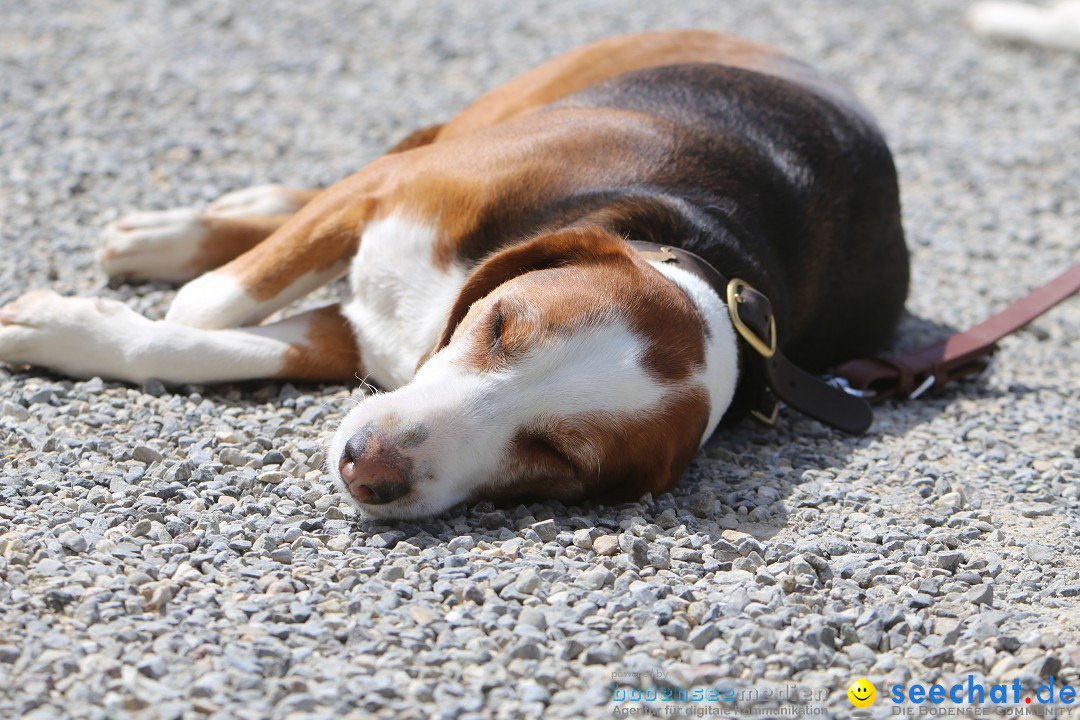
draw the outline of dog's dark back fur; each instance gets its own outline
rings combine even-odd
[[[898,185],[893,160],[880,131],[861,114],[784,80],[746,70],[705,64],[662,67],[625,74],[567,98],[562,105],[620,108],[666,120],[677,141],[678,156],[658,165],[636,187],[595,189],[587,194],[615,197],[633,220],[616,229],[633,237],[678,245],[707,259],[725,275],[743,277],[767,294],[775,308],[785,353],[808,368],[821,369],[848,358],[880,349],[889,340],[902,311],[908,288],[908,256],[901,223]],[[624,213],[603,213],[618,218]]]

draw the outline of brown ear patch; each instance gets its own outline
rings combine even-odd
[[[419,361],[418,368],[437,352],[448,344],[458,326],[473,304],[489,294],[505,282],[529,272],[589,262],[628,262],[626,246],[622,239],[596,228],[572,228],[530,239],[490,255],[471,272],[449,313],[442,332],[433,348]]]

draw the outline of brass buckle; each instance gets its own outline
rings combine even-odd
[[[752,417],[768,427],[774,427],[778,417],[781,406],[781,401],[775,400],[771,412],[767,415],[759,410],[753,409],[750,412]]]
[[[744,288],[754,289],[742,279],[731,279],[727,286],[727,304],[732,322],[735,328],[744,339],[760,354],[767,359],[775,354],[777,346],[777,336],[775,324],[775,318],[770,311],[769,317],[769,338],[764,340],[757,336],[753,330],[742,320],[737,309],[738,304],[743,302],[739,293]],[[774,408],[773,421],[777,412]]]

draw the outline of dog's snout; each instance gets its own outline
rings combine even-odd
[[[396,447],[383,437],[365,432],[356,435],[347,443],[339,463],[340,475],[354,498],[361,503],[370,505],[385,504],[404,496],[409,490],[408,467]]]

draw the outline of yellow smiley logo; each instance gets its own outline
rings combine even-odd
[[[865,708],[870,706],[876,700],[876,687],[864,678],[860,678],[849,687],[848,692],[849,699],[853,706],[860,708]]]

